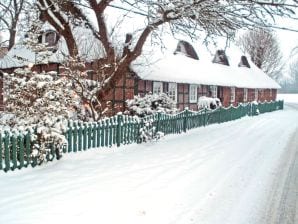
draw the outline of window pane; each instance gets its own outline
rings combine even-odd
[[[159,94],[163,92],[162,87],[162,82],[153,82],[153,94]]]
[[[169,83],[168,92],[168,96],[175,101],[177,101],[177,84],[175,83]]]
[[[230,100],[231,102],[235,102],[235,87],[231,87],[231,91]]]
[[[217,97],[217,86],[210,86],[211,96],[215,98]]]
[[[190,103],[196,103],[197,101],[197,85],[190,85],[189,95],[189,99]]]

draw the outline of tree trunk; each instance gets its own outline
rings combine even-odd
[[[10,34],[8,47],[8,51],[15,45],[16,31],[16,23],[15,26],[13,22],[12,27],[9,31]]]

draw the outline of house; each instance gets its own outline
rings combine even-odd
[[[132,68],[136,73],[138,78],[137,85],[135,94],[143,95],[149,92],[155,93],[166,92],[171,98],[177,102],[177,107],[182,110],[187,107],[193,110],[197,110],[197,104],[199,96],[207,96],[219,98],[224,106],[232,105],[236,106],[240,103],[256,101],[275,101],[277,92],[280,87],[277,83],[247,59],[247,57],[240,54],[238,58],[232,57],[233,61],[229,61],[228,57],[223,50],[217,50],[213,58],[209,58],[204,60],[200,56],[191,57],[193,50],[186,50],[190,47],[183,42],[185,41],[180,41],[174,54],[167,55],[162,59],[144,68]]]
[[[182,110],[186,108],[193,110],[198,110],[198,98],[201,96],[206,96],[219,98],[224,106],[232,105],[236,106],[240,103],[256,101],[272,101],[276,99],[277,90],[281,87],[273,80],[258,68],[244,56],[240,54],[238,58],[231,60],[223,50],[217,50],[213,58],[202,57],[196,53],[192,45],[184,41],[179,41],[176,50],[172,53],[166,55],[155,63],[143,66],[132,65],[129,72],[120,80],[116,83],[116,87],[106,96],[105,102],[109,102],[113,113],[125,110],[127,99],[131,99],[136,95],[142,96],[148,93],[156,93],[165,92],[177,103],[177,107]],[[60,66],[61,58],[63,47],[54,47],[62,42],[54,31],[47,30],[40,39],[41,42],[47,42],[54,49],[54,53],[47,63],[36,63],[36,55],[31,51],[21,46],[17,46],[10,51],[4,58],[0,60],[0,69],[8,73],[19,67],[24,67],[30,63],[34,64],[33,69],[37,71],[53,71],[61,72]],[[92,69],[95,61],[91,56],[86,62],[88,69]],[[24,58],[20,60],[12,55],[14,55]]]

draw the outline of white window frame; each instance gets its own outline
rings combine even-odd
[[[217,86],[213,86],[215,85],[211,86],[210,85],[211,97],[216,98],[217,98],[217,90],[218,90]]]
[[[177,102],[177,83],[168,83],[168,95],[173,101]]]
[[[153,85],[153,94],[159,94],[163,92],[163,83],[161,82],[155,82],[154,80]]]
[[[258,101],[258,89],[255,89],[254,94],[254,100],[257,101]]]
[[[231,87],[230,90],[230,102],[235,102],[235,99],[236,91],[235,87]]]
[[[54,33],[55,37],[54,35],[54,42],[56,42],[57,38],[57,33],[54,31],[48,31],[42,34],[42,42],[43,44],[47,44],[46,39],[46,35],[50,33]]]
[[[198,91],[198,85],[192,84],[190,84],[189,89],[189,102],[192,103],[197,103],[198,94],[196,93],[198,93],[197,89]]]
[[[244,92],[243,101],[246,102],[248,101],[248,89],[246,88],[244,88]]]

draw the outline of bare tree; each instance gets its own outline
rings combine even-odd
[[[256,28],[258,29],[249,30],[239,38],[238,43],[242,50],[250,55],[252,61],[255,65],[261,69],[271,77],[277,80],[278,79],[282,69],[283,69],[282,54],[276,37],[274,31],[268,29],[260,28]]]
[[[290,80],[286,80],[282,85],[283,89],[283,91],[291,93],[298,93],[298,59],[297,57],[290,63],[289,68]]]
[[[29,4],[29,1],[25,0],[1,0],[0,3],[0,32],[7,33],[8,33],[8,38],[7,38],[2,41],[7,43],[5,44],[8,48],[9,51],[14,45],[16,40],[17,32],[17,27],[20,20],[21,15],[25,8],[26,4]]]
[[[294,10],[298,5],[297,1],[290,0],[285,3],[279,3],[279,1],[254,1],[246,0],[225,1],[195,0],[191,1],[177,0],[121,0],[121,6],[112,5],[120,1],[108,0],[37,0],[37,5],[41,14],[42,19],[49,22],[65,39],[70,54],[74,59],[78,54],[78,44],[74,35],[74,31],[75,27],[80,26],[87,28],[91,31],[102,47],[103,51],[101,58],[101,62],[106,65],[102,67],[107,78],[97,93],[100,98],[105,96],[109,92],[128,70],[130,64],[141,55],[145,43],[149,36],[154,36],[159,37],[158,30],[166,25],[170,28],[173,34],[180,33],[188,35],[192,38],[197,38],[197,31],[205,31],[207,37],[212,37],[218,35],[225,36],[232,39],[237,30],[244,27],[248,28],[273,26],[275,16],[291,18],[295,17]],[[106,12],[109,7],[117,7],[122,9],[128,13],[136,13],[143,16],[146,20],[143,28],[132,34],[127,34],[124,42],[117,45],[113,44],[109,30],[109,26],[106,20]],[[89,18],[90,13],[96,17],[95,22]],[[118,45],[122,46],[122,53],[117,53]]]

